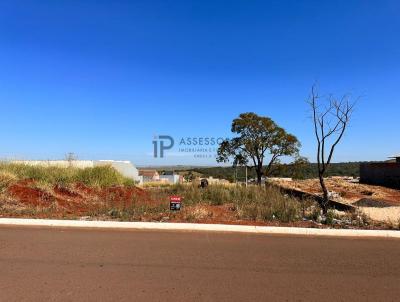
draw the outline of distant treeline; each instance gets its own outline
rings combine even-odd
[[[271,177],[287,177],[299,179],[305,179],[318,177],[317,163],[303,163],[301,164],[283,164],[277,165]],[[201,174],[205,177],[211,176],[215,178],[222,178],[231,181],[245,181],[245,167],[239,167],[235,168],[231,167],[199,167],[186,170],[185,174],[191,171],[197,173]],[[360,162],[348,162],[346,163],[332,163],[327,173],[327,176],[346,176],[359,177],[359,170]],[[248,169],[248,178],[255,178],[256,175],[253,169]]]

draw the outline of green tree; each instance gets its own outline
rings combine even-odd
[[[296,179],[305,179],[306,177],[306,170],[310,163],[309,162],[307,158],[302,156],[297,156],[299,157],[296,157],[294,162],[292,163],[291,164],[293,170],[292,175],[293,178]]]
[[[281,156],[290,156],[297,155],[300,147],[300,143],[294,135],[287,133],[284,129],[280,127],[271,119],[267,117],[258,116],[256,113],[241,113],[238,118],[234,119],[232,123],[231,131],[238,136],[231,139],[224,140],[219,147],[217,159],[218,162],[227,162],[233,159],[233,166],[241,165],[256,169],[257,182],[260,186],[262,176],[268,177],[272,170],[273,166]],[[267,160],[269,160],[268,164],[265,166]]]

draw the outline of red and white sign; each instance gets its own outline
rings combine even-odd
[[[179,196],[170,196],[170,210],[173,211],[180,211],[181,207],[181,199],[183,199]]]
[[[171,202],[180,203],[181,201],[181,197],[179,196],[170,196],[170,200]]]

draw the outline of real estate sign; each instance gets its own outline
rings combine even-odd
[[[183,199],[179,196],[170,196],[170,210],[173,211],[179,211],[181,208],[181,199]]]

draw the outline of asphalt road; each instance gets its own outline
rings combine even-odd
[[[301,237],[193,232],[174,232],[22,228],[2,226],[0,230],[0,301],[196,301],[400,301],[400,240],[311,237]]]

